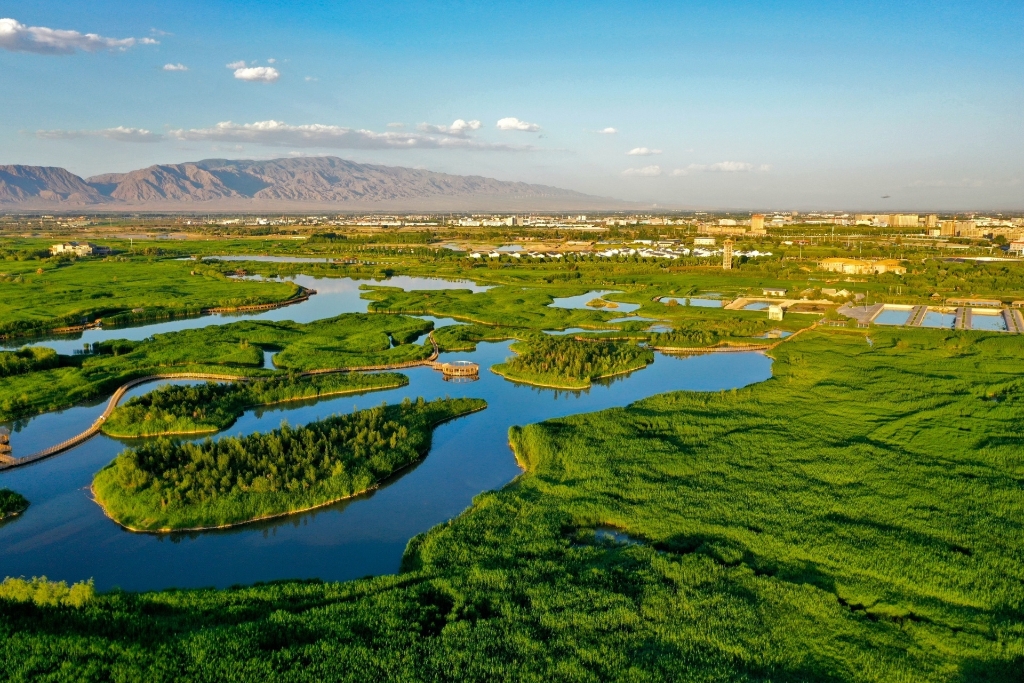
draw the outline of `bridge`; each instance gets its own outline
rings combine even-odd
[[[0,470],[26,465],[75,448],[100,433],[103,425],[129,390],[142,384],[162,380],[206,380],[230,382],[249,382],[250,376],[184,372],[180,373],[160,373],[133,379],[120,386],[110,398],[104,411],[87,430],[53,446],[20,458],[13,457],[7,435],[0,432]],[[469,361],[459,361],[438,363],[439,348],[431,331],[428,335],[433,351],[427,359],[408,361],[400,363],[353,367],[321,369],[302,372],[298,376],[308,376],[337,373],[397,370],[425,365],[442,372],[446,378],[478,377],[479,365]]]

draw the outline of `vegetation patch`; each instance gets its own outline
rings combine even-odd
[[[141,396],[133,398],[117,408],[103,425],[102,430],[107,435],[124,438],[214,432],[227,428],[244,412],[253,407],[297,400],[400,387],[408,384],[408,377],[397,373],[333,373],[308,376],[287,375],[256,379],[248,382],[224,383],[209,382],[195,385],[167,385]]]
[[[653,351],[628,342],[582,341],[561,336],[545,336],[541,338],[515,344],[510,348],[518,354],[503,363],[492,366],[492,371],[511,380],[552,387],[576,389],[589,387],[592,380],[640,369],[654,361]]]
[[[22,513],[29,507],[29,501],[23,496],[16,492],[6,488],[0,488],[0,519],[2,519]]]
[[[0,601],[33,604],[38,607],[65,607],[82,608],[95,597],[93,580],[75,583],[69,587],[65,581],[50,581],[44,576],[28,579],[7,577],[0,584]]]
[[[390,475],[420,459],[428,451],[433,426],[487,406],[480,399],[441,399],[425,403],[422,398],[329,418],[295,429],[286,424],[272,432],[193,443],[162,439],[125,451],[96,475],[92,486],[97,500],[115,521],[133,530],[156,531],[221,527],[313,508],[369,490]]]

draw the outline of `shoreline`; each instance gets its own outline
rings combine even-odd
[[[365,489],[337,498],[303,508],[266,515],[256,518],[214,526],[206,526],[179,528],[140,529],[129,526],[121,522],[112,516],[106,506],[98,498],[91,482],[88,488],[92,499],[101,509],[106,517],[123,528],[134,533],[161,534],[212,531],[230,528],[310,511],[356,497],[378,489],[382,484],[403,471],[424,460],[429,455],[430,447],[417,459],[391,472],[388,476]],[[443,419],[430,424],[427,428],[431,430],[431,441],[433,434],[432,429],[442,424],[486,409],[488,405],[484,405]]]

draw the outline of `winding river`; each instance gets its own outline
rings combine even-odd
[[[22,492],[33,504],[24,515],[0,523],[0,576],[43,576],[71,582],[94,577],[98,589],[156,590],[171,587],[225,586],[288,578],[342,580],[397,571],[408,539],[464,511],[478,493],[505,485],[520,473],[507,443],[507,428],[560,416],[621,406],[651,395],[674,390],[721,390],[765,380],[771,373],[771,360],[760,353],[713,354],[681,358],[657,354],[653,366],[579,392],[555,391],[511,383],[486,370],[510,355],[509,342],[481,343],[474,353],[442,354],[441,360],[470,359],[482,367],[479,381],[462,383],[445,382],[440,373],[422,366],[405,371],[411,383],[399,389],[289,404],[249,411],[222,434],[235,435],[276,428],[284,420],[296,426],[333,414],[416,397],[467,396],[487,399],[488,409],[443,425],[435,431],[431,451],[423,461],[369,494],[310,512],[221,531],[158,535],[129,533],[105,517],[87,490],[93,475],[130,442],[99,436],[65,454],[0,474],[0,485]],[[299,277],[295,280],[320,292],[303,304],[249,316],[213,316],[126,329],[89,331],[112,338],[144,338],[154,333],[248,319],[290,319],[304,322],[348,312],[365,311],[367,302],[359,297],[360,280]],[[103,409],[102,401],[9,424],[15,453],[33,452],[83,430]],[[394,278],[386,284],[412,289],[477,286],[418,278]],[[63,351],[98,339],[44,342]],[[156,383],[134,389],[129,395],[138,395],[156,387]]]

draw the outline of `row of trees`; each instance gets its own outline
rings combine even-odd
[[[225,429],[246,410],[256,406],[336,394],[401,386],[409,382],[405,376],[395,373],[336,373],[310,376],[281,375],[244,382],[228,383],[211,382],[187,385],[170,384],[129,400],[115,411],[104,426],[104,431],[116,435],[149,435]]]

